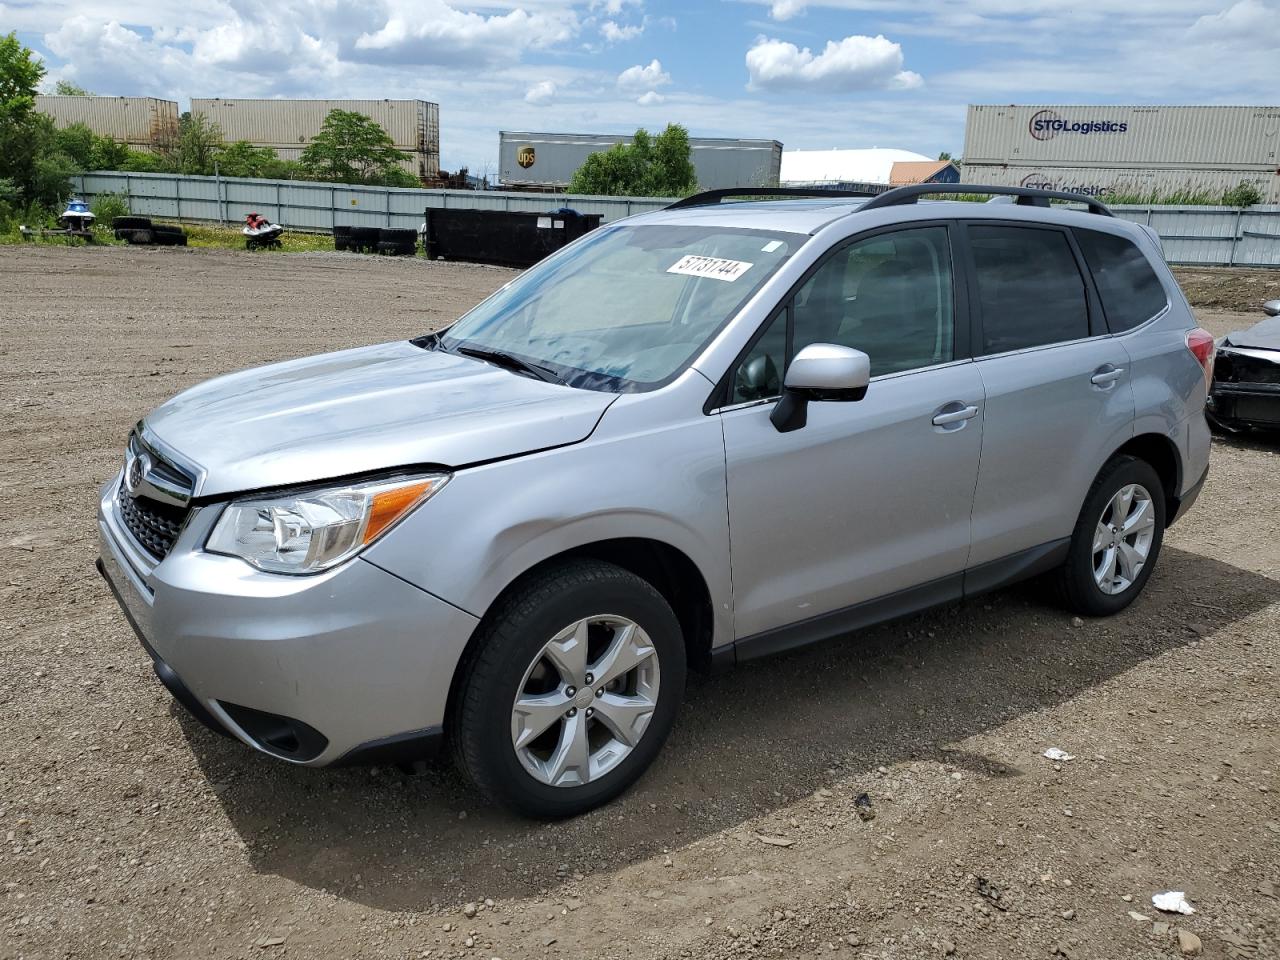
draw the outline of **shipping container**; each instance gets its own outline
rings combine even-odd
[[[313,100],[192,98],[191,112],[204,114],[221,128],[224,142],[247,141],[255,146],[273,148],[283,160],[297,159],[308,144],[320,131],[325,119],[333,109],[359,113],[377,122],[390,136],[396,148],[411,155],[401,166],[419,178],[430,179],[439,175],[439,111],[437,103],[419,100]]]
[[[962,179],[967,183],[990,185],[1022,186],[1082,193],[1103,198],[1111,196],[1134,199],[1138,202],[1192,202],[1193,198],[1218,201],[1223,193],[1242,184],[1256,187],[1264,203],[1280,203],[1280,174],[1270,169],[1252,170],[1181,167],[1068,165],[1015,163],[1001,164],[969,162],[966,158]]]
[[[36,110],[52,118],[57,128],[61,129],[74,124],[83,124],[95,133],[121,141],[136,149],[154,152],[156,145],[176,137],[179,115],[177,103],[161,99],[142,97],[75,96],[36,96]]]
[[[1191,168],[1257,170],[1280,166],[1280,106],[1207,106],[1006,106],[970,105],[967,117],[964,156],[965,163],[1047,163],[1061,166],[1080,164],[1115,167],[1184,166]]]
[[[1096,106],[970,105],[967,118],[964,155],[964,181],[986,184],[1042,186],[1100,195],[1137,195],[1152,199],[1199,194],[1208,198],[1245,183],[1258,189],[1266,203],[1280,200],[1280,106]]]
[[[530,189],[563,189],[590,154],[608,149],[617,143],[629,144],[633,138],[623,135],[561,134],[501,131],[499,145],[499,178],[502,185]],[[709,189],[746,186],[777,186],[779,179],[783,144],[773,140],[690,138],[691,156],[700,189]]]

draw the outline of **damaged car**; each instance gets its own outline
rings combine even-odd
[[[1238,433],[1253,429],[1280,429],[1280,299],[1268,301],[1262,306],[1268,318],[1245,330],[1231,333],[1218,341],[1212,388],[1205,413],[1211,424],[1225,432]]]

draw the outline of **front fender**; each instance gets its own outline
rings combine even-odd
[[[700,415],[665,425],[659,430],[594,437],[581,444],[461,470],[445,488],[364,555],[371,562],[474,615],[482,617],[503,590],[529,569],[559,554],[597,542],[625,537],[660,541],[684,553],[700,571],[709,589],[713,610],[713,648],[733,640],[728,520],[723,439],[719,418]]]

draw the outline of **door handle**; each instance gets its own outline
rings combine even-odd
[[[1116,383],[1125,373],[1125,369],[1108,365],[1092,375],[1091,381],[1094,385],[1102,387],[1110,386]]]
[[[976,416],[979,408],[975,405],[968,405],[956,409],[952,409],[942,412],[936,413],[932,419],[932,423],[937,426],[943,426],[969,420]],[[947,407],[954,407],[958,404],[948,404]]]

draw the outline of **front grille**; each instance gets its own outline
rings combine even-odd
[[[172,548],[189,514],[189,508],[168,505],[145,497],[133,498],[121,483],[117,496],[121,520],[133,538],[145,551],[158,560],[162,560]]]

